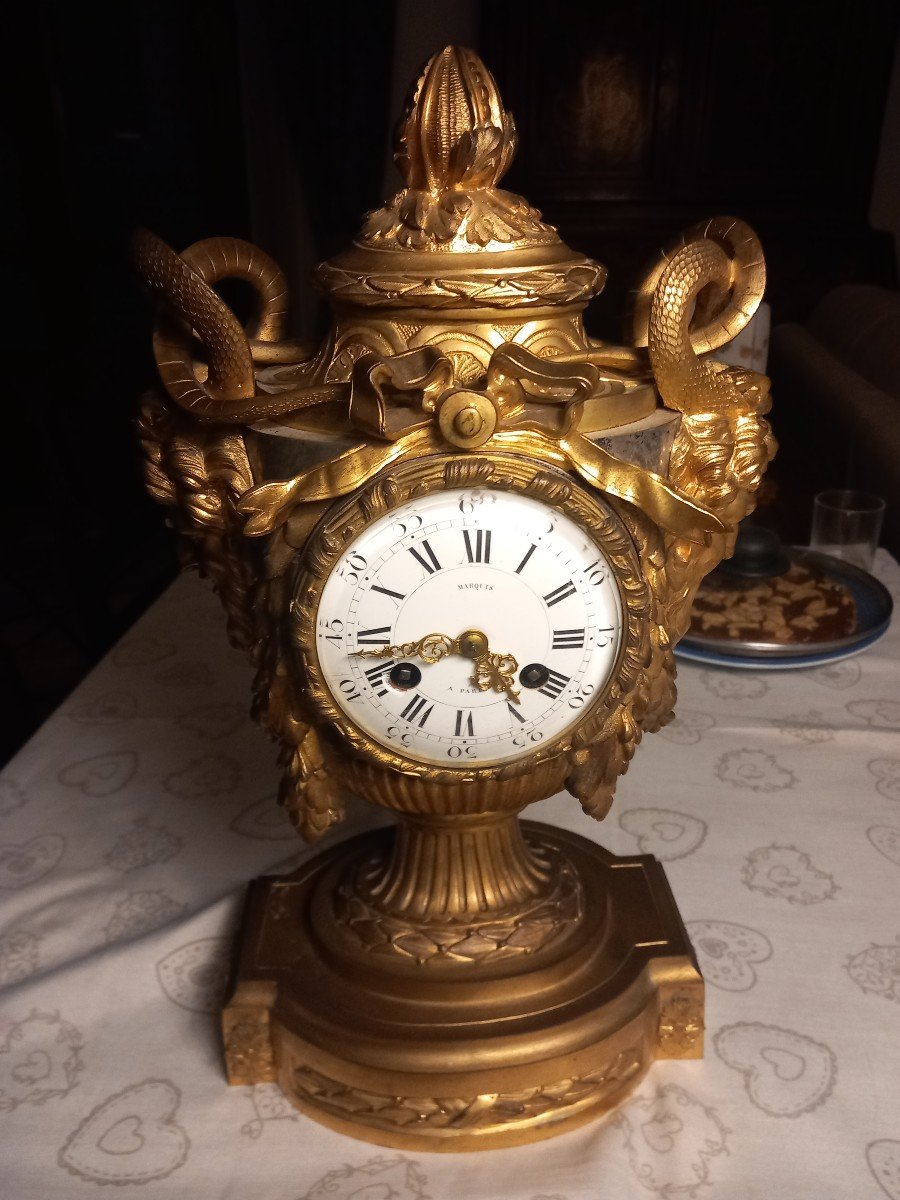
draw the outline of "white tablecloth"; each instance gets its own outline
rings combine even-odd
[[[225,1084],[217,1021],[228,950],[249,878],[288,867],[307,854],[274,804],[274,749],[247,717],[250,669],[226,644],[219,605],[204,584],[187,577],[172,587],[12,762],[0,780],[0,1186],[4,1200],[110,1195],[228,1200],[451,1200],[500,1196],[515,1200],[603,1200],[718,1196],[737,1200],[900,1196],[900,623],[864,655],[825,668],[777,673],[680,667],[678,720],[640,747],[605,825],[594,824],[567,795],[533,807],[528,815],[597,838],[617,853],[653,852],[663,860],[707,979],[707,1052],[703,1062],[660,1062],[621,1109],[584,1129],[534,1146],[475,1155],[401,1154],[344,1138],[300,1117],[271,1085],[231,1088]],[[881,551],[876,570],[900,600],[900,568]],[[385,819],[361,804],[343,832]]]

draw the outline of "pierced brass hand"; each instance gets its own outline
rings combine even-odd
[[[474,670],[470,682],[482,692],[492,690],[504,693],[514,702],[519,702],[519,693],[514,687],[514,674],[518,667],[517,661],[513,655],[491,653],[486,635],[478,630],[468,630],[455,639],[440,633],[431,633],[416,641],[378,649],[353,652],[354,656],[376,658],[418,658],[427,663],[435,663],[447,656],[454,653],[473,660]]]

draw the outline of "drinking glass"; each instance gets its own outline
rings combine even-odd
[[[814,497],[811,539],[810,544],[812,549],[849,562],[867,571],[871,570],[878,541],[885,509],[885,501],[878,496],[860,491],[838,489],[821,492]]]

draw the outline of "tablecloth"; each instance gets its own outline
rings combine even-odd
[[[207,1200],[449,1200],[495,1196],[518,1200],[620,1200],[624,1197],[900,1198],[900,623],[863,655],[825,667],[780,673],[679,667],[678,719],[641,745],[605,824],[594,824],[567,795],[533,806],[528,815],[603,841],[615,853],[653,852],[663,861],[707,980],[707,1044],[703,1061],[660,1061],[620,1109],[580,1130],[534,1146],[462,1156],[395,1152],[339,1136],[290,1109],[273,1085],[230,1088],[225,1084],[217,1016],[245,884],[257,874],[286,870],[307,855],[273,801],[277,778],[274,749],[247,715],[251,669],[226,643],[222,615],[207,585],[185,576],[158,601],[11,763],[0,780],[0,1191],[5,1200],[113,1195]],[[900,600],[900,567],[880,550],[876,571]],[[343,833],[385,821],[385,815],[359,804]]]

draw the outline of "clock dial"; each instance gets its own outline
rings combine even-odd
[[[317,652],[324,679],[337,704],[358,727],[379,744],[413,760],[434,765],[488,766],[520,757],[564,733],[603,691],[617,660],[622,633],[622,604],[613,571],[602,550],[582,527],[566,515],[534,499],[511,492],[480,488],[449,490],[427,494],[376,520],[348,547],[322,589],[316,621]],[[489,654],[515,660],[505,682],[495,674],[477,682],[475,650],[459,638],[469,630],[484,636]],[[444,635],[445,646],[436,659],[429,647],[400,651],[433,634]]]

